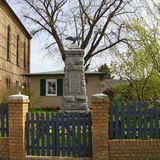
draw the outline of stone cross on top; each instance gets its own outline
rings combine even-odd
[[[22,84],[19,82],[16,84],[16,92],[17,94],[21,94],[21,92],[23,88]]]

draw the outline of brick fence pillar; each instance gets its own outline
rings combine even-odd
[[[24,160],[26,156],[25,141],[25,128],[26,112],[28,112],[28,102],[29,104],[28,96],[23,96],[25,95],[17,94],[19,95],[15,95],[9,96],[8,108],[9,122],[9,159],[14,160]]]
[[[92,150],[93,156],[92,154],[93,160],[109,160],[109,146],[108,142],[109,138],[108,133],[108,112],[109,100],[107,95],[103,94],[96,94],[94,95],[93,95],[91,100],[92,102],[92,108],[91,112],[92,116]]]

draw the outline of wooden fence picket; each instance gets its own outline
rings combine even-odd
[[[143,139],[148,139],[159,138],[160,136],[160,126],[159,122],[160,118],[160,107],[158,104],[154,104],[147,102],[128,102],[126,103],[110,102],[109,109],[109,138],[112,139],[138,139],[136,138]]]
[[[31,113],[32,114],[27,113],[26,126],[26,143],[27,155],[50,156],[55,156],[66,157],[64,156],[73,157],[91,157],[92,153],[92,148],[91,123],[91,113],[77,113],[73,112],[67,113],[59,112],[54,115],[54,113],[45,113],[47,114],[41,113],[42,114],[36,113],[37,114]]]
[[[7,104],[1,103],[0,104],[0,137],[8,137],[8,108]]]

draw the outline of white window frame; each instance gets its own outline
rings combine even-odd
[[[46,96],[57,96],[57,80],[55,79],[47,79],[46,82]],[[49,94],[48,91],[48,82],[55,82],[56,88],[56,93],[54,94]]]

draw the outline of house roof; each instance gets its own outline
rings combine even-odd
[[[32,38],[30,34],[22,23],[18,17],[15,13],[7,2],[6,0],[1,0],[1,1],[6,7],[10,12],[12,15],[16,20],[22,28],[28,37],[29,38],[31,39]]]
[[[22,74],[27,77],[36,76],[42,76],[57,75],[64,75],[64,71],[62,70],[58,70],[60,71],[52,71],[44,72],[30,73]],[[106,74],[102,72],[90,71],[85,71],[85,74],[88,75],[104,75]]]
[[[104,82],[106,83],[108,87],[112,87],[116,85],[121,85],[126,84],[127,85],[130,83],[126,80],[114,79],[106,79]]]

